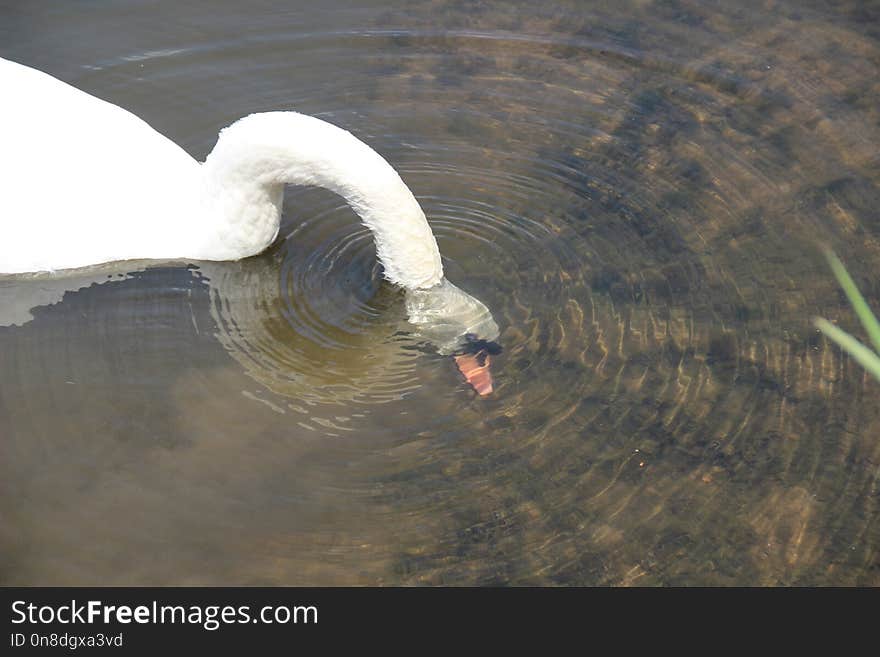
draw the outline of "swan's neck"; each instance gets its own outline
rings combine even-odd
[[[274,112],[247,116],[222,131],[215,147],[203,165],[210,211],[215,223],[208,249],[213,253],[208,259],[235,259],[258,253],[275,240],[279,227],[284,184],[311,185],[326,188],[342,196],[373,233],[379,259],[389,280],[409,289],[429,288],[441,282],[443,273],[437,244],[419,204],[396,172],[381,156],[348,132],[318,119],[292,112]]]

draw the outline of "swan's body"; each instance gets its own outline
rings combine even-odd
[[[442,334],[476,332],[491,340],[497,335],[497,327],[483,304],[445,281],[437,244],[420,206],[394,169],[377,153],[348,132],[316,118],[290,111],[249,115],[222,131],[208,159],[202,164],[135,115],[27,66],[0,59],[0,83],[4,92],[0,112],[0,274],[63,270],[119,260],[146,259],[238,260],[259,253],[271,244],[279,230],[284,184],[322,186],[342,195],[373,233],[386,278],[411,292],[407,301],[411,322],[425,326],[437,324]]]
[[[321,120],[289,111],[251,115],[226,128],[203,165],[134,114],[94,97],[37,70],[0,59],[4,97],[0,127],[0,181],[3,187],[0,197],[0,274],[75,268],[117,260],[160,259],[236,260],[260,253],[277,237],[284,183],[322,186],[342,195],[375,233],[379,256],[391,281],[412,289],[438,285],[443,275],[437,244],[418,203],[392,167],[381,156],[347,132]]]

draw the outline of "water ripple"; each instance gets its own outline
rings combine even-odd
[[[198,3],[183,2],[159,30],[134,3],[125,36],[111,31],[91,46],[94,24],[76,16],[44,16],[46,33],[73,34],[70,57],[37,33],[11,51],[139,114],[202,159],[220,128],[250,112],[288,108],[314,114],[347,128],[385,155],[416,194],[438,239],[448,278],[486,303],[501,328],[493,396],[478,399],[447,359],[414,337],[400,293],[383,281],[370,234],[337,196],[312,189],[288,189],[280,238],[266,254],[237,263],[196,263],[194,271],[152,268],[58,292],[45,282],[4,282],[15,326],[0,329],[0,418],[12,438],[3,442],[4,499],[25,501],[1,538],[14,570],[0,570],[4,582],[109,583],[179,583],[184,572],[196,583],[877,584],[877,385],[812,330],[809,317],[819,314],[859,330],[814,247],[822,241],[842,253],[874,306],[879,304],[870,264],[880,257],[874,213],[878,200],[877,41],[841,6],[834,17],[784,1],[756,13],[699,2],[594,6],[432,2],[398,9],[317,7],[305,18],[288,4],[267,13],[229,3],[209,21]],[[94,550],[106,550],[124,564],[146,544],[170,558],[108,572]],[[92,527],[89,547],[53,530],[66,522]],[[115,514],[140,517],[142,529],[95,522]]]

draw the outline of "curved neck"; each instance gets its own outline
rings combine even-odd
[[[262,251],[278,234],[284,184],[311,185],[327,188],[343,197],[373,234],[378,256],[387,279],[408,289],[420,289],[434,286],[442,280],[443,273],[437,244],[418,202],[393,168],[376,152],[345,130],[316,118],[292,112],[272,112],[247,116],[222,131],[215,147],[203,165],[212,213],[219,213],[223,219],[210,248],[220,253],[235,251],[239,258]]]

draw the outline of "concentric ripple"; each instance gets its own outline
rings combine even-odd
[[[0,419],[4,428],[1,512],[10,519],[0,544],[11,557],[0,576],[7,583],[434,584],[879,584],[877,384],[812,330],[811,316],[822,315],[857,333],[859,329],[816,248],[830,244],[843,258],[873,306],[880,307],[873,263],[880,261],[878,44],[864,3],[777,3],[761,8],[700,2],[554,3],[437,1],[378,7],[356,2],[302,10],[288,3],[210,3],[168,3],[161,26],[150,17],[152,3],[125,3],[125,35],[99,28],[122,14],[61,11],[15,17],[33,36],[10,40],[9,53],[135,111],[202,159],[221,128],[246,113],[290,108],[331,120],[369,143],[395,167],[420,201],[439,243],[447,278],[488,305],[501,330],[493,396],[480,399],[464,382],[452,361],[418,339],[406,320],[403,293],[383,281],[371,236],[341,199],[323,190],[288,188],[280,237],[267,253],[238,263],[191,263],[192,270],[160,268],[59,290],[32,282],[4,280],[0,294],[14,290],[15,327],[0,328]],[[101,522],[116,515],[139,518],[136,527]],[[140,559],[145,543],[164,560]],[[74,526],[92,528],[85,543]]]
[[[231,265],[205,262],[200,269],[212,288],[212,313],[218,325],[218,338],[254,378],[277,394],[295,401],[294,406],[324,403],[368,405],[400,399],[419,386],[414,375],[415,343],[403,330],[402,294],[383,281],[370,232],[352,219],[350,210],[326,193],[331,205],[300,223],[270,254]]]

